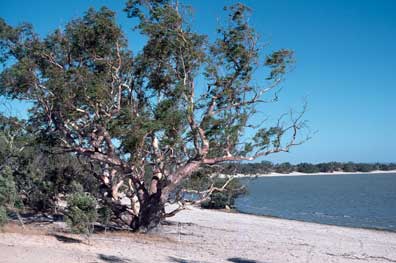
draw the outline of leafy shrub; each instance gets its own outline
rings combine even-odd
[[[7,223],[7,212],[5,208],[1,206],[0,207],[0,227]]]
[[[66,222],[71,228],[73,232],[78,233],[91,233],[93,229],[93,225],[96,221],[98,216],[97,215],[96,207],[97,203],[95,198],[86,193],[82,192],[78,192],[71,195],[67,200],[68,205],[67,208],[67,212],[66,216],[67,216]]]
[[[110,208],[106,206],[104,206],[99,209],[98,210],[98,221],[105,226],[107,226],[109,223],[111,219],[112,212]]]
[[[215,192],[211,194],[210,199],[206,201],[201,203],[201,207],[203,208],[210,209],[222,209],[226,207],[226,205],[229,205],[229,199],[230,199],[228,194],[223,192]]]
[[[16,200],[17,198],[17,194],[15,186],[15,183],[12,176],[12,172],[10,168],[7,166],[0,172],[0,226],[4,225],[7,221],[7,208],[9,208],[14,209]]]
[[[320,172],[320,170],[318,166],[313,164],[307,163],[301,163],[297,165],[297,171],[303,173],[316,173]]]
[[[0,173],[0,205],[3,206],[9,206],[13,207],[16,201],[17,195],[15,185],[15,183],[12,176],[12,172],[10,168],[7,165]]]
[[[246,189],[238,178],[233,178],[221,192],[217,191],[213,192],[209,197],[209,199],[201,203],[201,208],[216,209],[222,209],[227,207],[225,206],[233,207],[235,198],[246,193]],[[190,177],[184,181],[180,187],[183,189],[187,189],[204,193],[206,191],[211,187],[222,188],[226,183],[230,179],[226,178],[212,177],[208,176],[208,172],[214,172],[202,169],[195,173]],[[185,200],[195,201],[200,199],[204,197],[204,196],[200,194],[192,193],[192,194],[188,192],[179,197]]]
[[[216,191],[212,193],[207,201],[201,203],[201,208],[212,209],[223,209],[227,206],[232,207],[236,198],[241,195],[246,194],[246,189],[238,179],[234,177],[234,179],[230,181],[222,192]],[[221,189],[228,180],[229,179],[221,178],[214,178],[214,186]]]
[[[293,165],[288,162],[284,162],[284,163],[277,164],[275,167],[275,172],[280,173],[282,173],[287,174],[293,172],[294,168]]]

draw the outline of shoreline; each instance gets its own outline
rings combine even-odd
[[[317,223],[286,219],[275,217],[249,214],[232,211],[203,209],[194,206],[170,219],[171,221],[188,225],[182,227],[188,232],[191,226],[196,230],[189,233],[198,234],[200,242],[213,238],[212,243],[209,249],[214,247],[216,255],[204,262],[224,262],[220,259],[224,253],[236,253],[234,257],[227,257],[227,262],[351,262],[359,262],[363,260],[379,262],[394,262],[396,254],[396,233],[391,231],[343,226],[330,225]],[[200,262],[187,253],[183,253],[183,258],[188,262]],[[231,261],[235,258],[240,260]]]
[[[220,209],[221,210],[215,210],[217,211],[227,213],[232,213],[246,215],[260,217],[272,219],[277,219],[282,220],[293,221],[297,222],[313,224],[318,225],[331,226],[344,228],[351,229],[356,229],[372,231],[378,232],[376,231],[387,233],[391,233],[396,234],[396,230],[380,228],[372,227],[353,226],[343,225],[339,225],[327,223],[321,223],[309,221],[305,221],[296,219],[284,218],[278,216],[266,215],[262,215],[244,212],[239,211],[235,209],[233,209],[229,211]],[[201,209],[203,208],[198,208]]]
[[[37,232],[43,229],[39,225],[33,233],[28,230],[33,226],[28,224],[26,230],[19,228],[10,231],[0,232],[0,250],[2,254],[0,262],[33,263],[68,262],[168,262],[222,262],[226,263],[235,262],[354,262],[396,262],[396,233],[371,229],[344,227],[270,217],[223,211],[202,209],[192,206],[188,207],[167,220],[167,224],[160,225],[158,229],[147,234],[124,232],[93,233],[88,239],[80,235],[60,233],[50,234]]]
[[[396,230],[382,228],[376,227],[350,226],[351,225],[339,225],[327,223],[321,223],[317,222],[300,220],[296,219],[287,218],[283,218],[279,216],[267,215],[257,214],[239,211],[235,208],[225,209],[208,209],[202,208],[196,205],[188,205],[190,210],[192,208],[194,209],[201,210],[205,211],[206,210],[217,212],[232,214],[238,214],[261,218],[276,219],[290,221],[320,225],[331,226],[345,228],[367,230],[372,231],[376,231],[396,234]]]
[[[379,170],[373,170],[375,171],[367,172],[348,172],[338,171],[330,172],[308,173],[295,172],[284,174],[286,173],[278,173],[274,172],[266,174],[237,174],[233,175],[234,178],[238,178],[265,177],[277,177],[298,176],[302,176],[333,175],[344,175],[365,174],[396,174],[396,170],[383,171]],[[220,178],[229,177],[232,175],[221,174],[218,175]]]

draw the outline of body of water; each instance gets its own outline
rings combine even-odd
[[[272,216],[303,221],[344,226],[371,228],[396,231],[396,174],[353,174],[351,175],[328,175],[306,176],[262,177],[253,179],[247,178],[241,179],[248,189],[248,194],[237,199],[235,204],[238,211],[251,214]]]

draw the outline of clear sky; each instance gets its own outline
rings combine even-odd
[[[275,155],[268,160],[278,162],[289,161],[294,163],[299,162],[345,161],[366,162],[396,162],[396,156],[396,1],[390,0],[341,0],[306,0],[302,1],[288,0],[241,0],[255,11],[250,21],[262,37],[262,41],[270,43],[268,51],[284,48],[289,48],[295,50],[297,63],[295,69],[287,76],[287,80],[283,85],[279,103],[267,106],[269,115],[274,116],[293,107],[298,108],[306,97],[309,107],[306,117],[312,129],[317,131],[312,140],[286,154]],[[131,32],[131,22],[122,11],[124,0],[0,0],[0,16],[13,26],[25,21],[32,23],[36,31],[43,36],[55,29],[64,26],[70,19],[80,17],[90,6],[97,7],[105,5],[118,12],[118,20],[128,37],[131,49],[137,51],[142,45],[144,40]],[[218,18],[225,17],[221,7],[237,2],[222,0],[187,0],[194,8],[193,26],[201,32],[213,36]],[[13,111],[23,111],[24,105],[12,104]]]

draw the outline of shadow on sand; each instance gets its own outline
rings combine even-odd
[[[52,236],[53,236],[59,241],[66,243],[82,243],[82,241],[78,239],[65,236],[57,234],[53,234]]]
[[[187,259],[186,259],[175,257],[170,256],[168,258],[170,262],[181,263],[205,263],[202,261],[198,261]],[[228,258],[227,261],[235,263],[263,263],[265,262],[260,262],[255,260],[251,260],[243,258],[237,257],[233,257],[235,258]]]
[[[117,256],[101,254],[98,254],[98,258],[106,262],[115,263],[127,263],[132,262],[129,259],[117,257]]]
[[[246,259],[237,257],[233,257],[235,258],[228,258],[227,260],[234,263],[260,263],[259,261]]]
[[[181,258],[169,256],[169,258],[168,256],[170,262],[181,263],[206,263],[202,261],[189,260]]]

